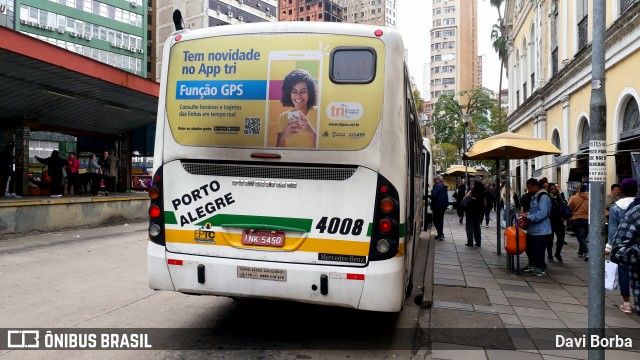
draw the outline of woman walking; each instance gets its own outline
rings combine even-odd
[[[558,190],[557,185],[553,183],[548,183],[548,193],[551,200],[552,206],[551,214],[550,218],[552,231],[556,238],[556,250],[554,255],[552,258],[553,240],[553,236],[550,236],[547,245],[547,255],[548,261],[553,262],[554,256],[559,262],[563,262],[561,251],[565,242],[565,225],[560,210],[564,204],[564,200],[561,193]]]
[[[465,198],[470,198],[469,205],[465,208],[466,216],[466,223],[467,243],[464,245],[472,247],[475,239],[475,247],[481,247],[481,222],[484,211],[484,207],[485,193],[483,184],[479,181],[474,181],[471,189],[465,196]]]
[[[586,190],[586,186],[582,183],[578,189],[577,193],[569,199],[568,205],[572,213],[571,226],[579,243],[579,251],[575,254],[579,257],[583,257],[585,261],[588,261],[588,249],[586,243],[589,231],[589,226],[588,222],[589,216],[589,194]]]

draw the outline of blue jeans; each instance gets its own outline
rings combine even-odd
[[[586,254],[588,253],[588,249],[586,243],[589,231],[588,224],[588,220],[586,219],[571,220],[571,226],[579,243],[579,253]]]
[[[618,269],[619,285],[621,296],[625,297],[629,297],[630,295],[630,277],[629,270],[628,266],[625,266],[618,264]]]
[[[527,254],[529,258],[529,265],[533,266],[540,269],[544,270],[546,269],[545,254],[547,244],[547,240],[549,237],[553,237],[553,234],[543,235],[531,235],[527,234]]]

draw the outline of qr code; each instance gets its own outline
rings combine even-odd
[[[245,118],[244,130],[244,134],[247,135],[259,135],[260,133],[260,118]]]

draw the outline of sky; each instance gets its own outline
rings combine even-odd
[[[430,33],[432,22],[431,18],[432,10],[432,0],[399,0],[397,4],[397,29],[402,35],[405,47],[408,51],[408,59],[410,76],[414,78],[423,98],[426,98],[423,87],[423,72],[424,64],[430,62]],[[499,69],[500,63],[497,55],[492,48],[490,36],[492,27],[497,22],[498,14],[496,9],[490,6],[489,0],[477,0],[478,12],[478,55],[484,55],[483,70],[483,86],[497,92],[499,85]],[[505,87],[506,76],[503,80],[503,87]]]

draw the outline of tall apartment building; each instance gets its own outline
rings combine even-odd
[[[147,31],[149,10],[151,7],[146,0],[48,0],[0,0],[0,15],[0,25],[11,27],[15,30],[74,52],[147,78],[152,73]],[[15,12],[15,21],[8,20],[8,12]]]
[[[442,94],[454,95],[461,91],[471,89],[477,86],[478,81],[477,30],[477,0],[432,0],[432,15],[433,24],[431,32],[430,100],[433,105]]]
[[[345,22],[353,23],[368,24],[396,28],[397,24],[397,0],[338,0],[339,5],[346,8],[345,18]]]
[[[337,22],[343,22],[344,8],[333,1],[327,0],[280,0],[278,15],[278,21],[314,21]]]
[[[482,87],[483,85],[483,67],[484,59],[485,55],[479,55],[477,58],[477,77],[476,86],[478,87]]]
[[[158,77],[161,72],[162,53],[165,41],[175,29],[173,22],[173,13],[176,9],[181,11],[187,29],[196,29],[222,25],[258,22],[277,21],[279,0],[219,0],[199,1],[165,0],[158,3],[156,23],[157,32],[156,43],[156,71]]]

